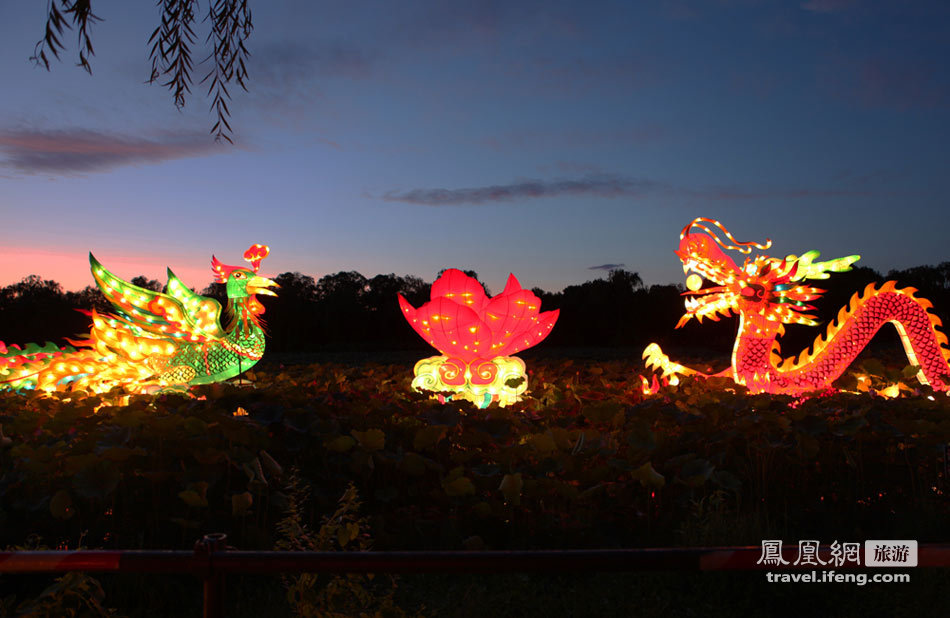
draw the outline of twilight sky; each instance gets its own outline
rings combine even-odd
[[[87,251],[124,279],[141,274],[164,281],[165,265],[199,290],[211,281],[210,254],[236,265],[250,243],[272,246],[261,273],[301,272],[316,277],[344,270],[418,275],[430,282],[442,267],[473,268],[495,293],[513,271],[525,286],[555,291],[605,274],[596,268],[622,264],[650,283],[682,282],[683,275],[674,251],[681,228],[696,216],[717,217],[740,241],[772,238],[775,257],[817,248],[827,258],[859,253],[862,264],[882,271],[950,260],[947,229],[950,222],[950,4],[942,0],[874,0],[457,1],[423,0],[331,2],[251,0],[255,29],[250,39],[250,93],[233,93],[234,146],[214,144],[205,88],[196,84],[183,112],[175,110],[168,90],[144,83],[150,73],[147,40],[160,14],[152,0],[95,0],[93,75],[77,68],[76,32],[65,33],[67,51],[49,73],[28,61],[45,25],[45,1],[11,0],[0,4],[0,287],[35,273],[76,290],[90,283]],[[203,42],[207,24],[197,24]]]

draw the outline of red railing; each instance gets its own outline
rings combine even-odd
[[[690,548],[658,548],[591,550],[513,551],[425,551],[315,552],[240,551],[227,549],[225,534],[207,535],[196,544],[194,551],[112,551],[108,550],[0,552],[0,573],[52,573],[72,571],[140,573],[182,573],[195,575],[204,581],[204,618],[223,617],[224,577],[228,574],[323,573],[408,573],[591,572],[653,570],[701,571],[747,570],[776,570],[775,566],[759,564],[763,549],[759,546]],[[920,544],[918,554],[918,567],[950,567],[950,544]],[[798,546],[783,546],[783,558],[791,564],[798,555]],[[835,568],[846,569],[863,568],[850,562]],[[826,555],[830,548],[821,546],[820,551]]]

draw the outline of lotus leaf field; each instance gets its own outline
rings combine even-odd
[[[922,543],[945,541],[950,512],[948,472],[950,397],[909,386],[915,369],[868,361],[840,380],[842,391],[801,398],[747,394],[729,380],[694,381],[688,378],[649,396],[643,394],[640,363],[632,360],[584,361],[534,357],[529,363],[529,391],[520,403],[480,410],[468,402],[442,404],[411,389],[411,364],[262,364],[242,383],[195,387],[190,394],[84,396],[80,393],[27,394],[1,393],[0,537],[7,548],[39,542],[53,548],[185,549],[207,532],[226,532],[231,545],[241,549],[287,548],[287,515],[294,512],[298,524],[316,531],[335,512],[351,484],[358,499],[358,518],[334,529],[326,549],[548,549],[759,544],[765,538],[859,541],[869,538],[913,538]],[[439,609],[440,594],[421,593],[406,611]],[[446,600],[439,615],[453,615]],[[889,385],[900,397],[883,397]]]

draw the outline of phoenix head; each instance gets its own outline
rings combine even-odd
[[[269,249],[266,245],[254,244],[244,254],[245,261],[250,262],[251,267],[231,266],[221,263],[216,257],[212,255],[212,269],[215,274],[217,283],[225,284],[227,297],[231,300],[252,298],[258,294],[276,296],[276,293],[268,288],[279,287],[277,283],[270,279],[257,275],[261,262],[269,253]]]

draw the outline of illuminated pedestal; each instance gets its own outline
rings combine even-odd
[[[527,389],[528,383],[525,364],[520,358],[512,356],[498,357],[488,360],[476,360],[467,364],[461,359],[444,356],[433,356],[419,361],[415,364],[412,385],[416,390],[438,393],[439,402],[454,400],[467,400],[481,408],[485,408],[493,401],[502,407],[519,401],[521,396]],[[451,395],[442,395],[450,391]]]

